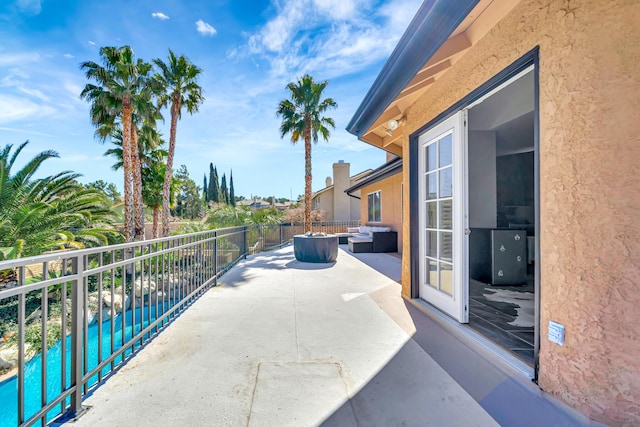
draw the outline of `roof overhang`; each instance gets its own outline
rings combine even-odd
[[[347,130],[363,141],[397,155],[402,155],[403,128],[405,121],[405,112],[438,78],[444,74],[508,12],[521,0],[426,0],[421,6],[348,125]],[[392,120],[396,121],[397,127],[393,130],[387,125]]]
[[[334,188],[333,184],[322,189],[317,191],[317,192],[312,193],[312,195],[311,197],[313,198],[323,193],[334,189]]]
[[[363,180],[348,188],[344,192],[351,196],[356,191],[364,187],[380,181],[386,178],[401,172],[403,163],[401,157],[397,157],[381,166],[375,170]]]

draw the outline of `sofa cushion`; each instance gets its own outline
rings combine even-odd
[[[367,235],[369,234],[358,234],[349,238],[348,241],[356,243],[361,242],[372,242],[372,239]]]
[[[372,237],[374,232],[387,232],[391,231],[390,227],[376,226],[360,226],[359,229],[359,234],[367,234],[371,237]]]

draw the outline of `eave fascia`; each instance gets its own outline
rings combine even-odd
[[[347,126],[346,130],[360,138],[369,130],[377,119],[396,98],[474,8],[479,0],[425,0],[413,19],[354,115]]]
[[[372,172],[368,177],[348,188],[344,191],[350,196],[355,197],[350,194],[362,188],[373,184],[401,172],[403,163],[402,158],[400,157],[389,162]]]

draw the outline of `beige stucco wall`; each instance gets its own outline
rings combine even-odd
[[[398,173],[394,175],[372,184],[361,188],[360,192],[361,196],[360,207],[360,213],[361,223],[365,225],[379,225],[391,227],[391,231],[398,231],[398,251],[402,252],[403,248],[402,227],[402,173]],[[367,195],[377,191],[381,192],[381,223],[370,223],[367,221],[368,215],[368,206]]]
[[[359,199],[355,197],[360,197],[360,193],[361,192],[357,191],[353,193],[352,193],[354,197],[349,196],[350,212],[350,216],[349,220],[353,221],[357,221],[360,220],[361,216],[360,209],[360,199]]]
[[[351,198],[344,191],[351,186],[350,172],[350,163],[333,163],[333,180],[334,184],[333,201],[333,220],[338,221],[347,221],[351,219]]]
[[[636,0],[523,0],[505,18],[427,91],[408,111],[403,150],[408,157],[408,135],[536,46],[540,47],[540,84],[541,264],[541,341],[539,383],[541,387],[592,418],[616,425],[640,425],[640,323],[638,315],[640,304],[640,2]],[[549,319],[566,325],[566,344],[561,347],[546,340]],[[403,258],[403,295],[410,296],[409,256]],[[410,232],[407,214],[402,228],[406,236]],[[404,202],[407,213],[409,197],[406,185]],[[404,240],[404,253],[409,255],[409,239]],[[409,182],[408,168],[404,168],[404,182]]]
[[[323,192],[312,198],[312,202],[311,204],[312,210],[318,210],[322,212],[326,215],[325,220],[328,221],[334,221],[334,215],[333,211],[334,205],[334,189],[330,188]],[[316,202],[319,198],[319,204],[316,208]]]

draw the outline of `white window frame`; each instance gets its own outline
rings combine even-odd
[[[381,194],[381,190],[378,190],[367,194],[367,222],[370,223],[381,223],[382,221],[382,207]],[[376,195],[375,194],[379,195],[378,196],[379,206],[378,212],[379,210],[380,216],[376,222],[375,218],[371,219],[369,215],[371,211],[370,206],[370,196]]]

